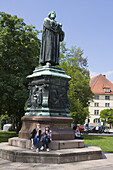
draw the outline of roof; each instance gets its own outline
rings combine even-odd
[[[94,77],[90,79],[90,85],[91,89],[94,94],[113,94],[113,83],[110,82],[104,75],[100,74],[99,75]],[[109,88],[110,89],[110,93],[105,93],[105,88]]]

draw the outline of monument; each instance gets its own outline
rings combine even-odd
[[[66,163],[82,161],[94,159],[102,159],[102,150],[98,147],[84,147],[84,140],[74,140],[74,135],[73,131],[71,127],[72,119],[69,113],[70,104],[67,96],[68,86],[68,82],[71,78],[70,76],[66,75],[63,69],[56,67],[59,63],[59,45],[60,41],[63,41],[64,37],[64,33],[62,30],[62,25],[56,22],[55,19],[56,15],[54,11],[49,13],[48,18],[45,18],[43,26],[42,41],[40,56],[40,61],[39,61],[42,66],[35,68],[32,75],[28,75],[29,82],[28,86],[29,92],[29,96],[26,102],[26,109],[25,116],[22,117],[22,127],[19,133],[19,137],[10,138],[8,144],[6,143],[0,144],[0,156],[1,158],[16,162],[37,163]],[[30,137],[30,133],[34,128],[36,123],[40,123],[42,131],[45,125],[49,125],[53,133],[52,137],[53,141],[49,144],[49,148],[53,150],[50,153],[42,152],[37,153],[30,150],[31,146]]]
[[[64,70],[61,68],[55,66],[59,64],[59,46],[60,42],[64,40],[64,33],[62,29],[62,24],[60,24],[55,20],[56,16],[56,12],[52,11],[48,14],[48,18],[44,18],[42,37],[42,43],[40,53],[40,57],[39,62],[42,66],[35,68],[32,75],[26,76],[29,80],[28,88],[29,90],[29,97],[27,101],[26,102],[26,112],[24,117],[22,117],[22,127],[19,133],[19,137],[22,138],[27,138],[27,140],[30,136],[30,133],[34,127],[36,123],[40,123],[42,128],[44,128],[44,126],[48,124],[52,130],[53,132],[53,140],[59,140],[66,139],[64,140],[74,139],[74,135],[73,131],[71,127],[72,119],[70,116],[70,104],[67,96],[68,86],[68,82],[71,78],[70,76],[66,75]]]

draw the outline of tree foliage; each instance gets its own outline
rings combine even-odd
[[[88,107],[88,101],[93,98],[93,94],[89,85],[89,79],[90,81],[89,72],[87,68],[87,58],[83,57],[83,50],[79,49],[81,48],[72,47],[71,49],[67,49],[65,43],[62,43],[61,46],[60,65],[60,67],[64,68],[65,71],[67,75],[71,76],[71,80],[69,82],[69,87],[68,96],[71,104],[70,113],[73,119],[73,121],[75,124],[79,124],[78,123],[82,124],[84,123],[86,118],[89,114]]]
[[[38,63],[40,46],[40,41],[37,37],[39,31],[35,29],[35,27],[31,25],[26,25],[23,20],[22,18],[18,18],[16,15],[12,16],[3,12],[0,12],[0,96],[1,94],[0,101],[0,114],[4,114],[13,115],[13,118],[17,120],[18,123],[21,117],[24,113],[24,106],[25,102],[27,99],[28,95],[28,91],[27,89],[28,83],[26,79],[27,75],[31,74],[34,68]]]
[[[100,117],[102,122],[106,123],[106,122],[111,125],[112,124],[113,126],[113,109],[105,109],[100,112]]]

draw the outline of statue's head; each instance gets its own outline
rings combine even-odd
[[[53,20],[56,18],[56,14],[55,11],[51,11],[48,15],[48,19],[49,18]]]

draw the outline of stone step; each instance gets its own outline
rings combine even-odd
[[[52,150],[68,149],[75,148],[83,148],[84,146],[84,140],[80,140],[76,139],[77,140],[59,140],[53,141],[49,144],[49,148]],[[12,137],[14,138],[11,138],[7,141],[9,141],[9,145],[14,146],[23,147],[21,148],[26,148],[30,149],[31,147],[31,142],[30,140],[17,137]],[[40,145],[41,147],[41,143],[40,141]]]
[[[77,162],[91,160],[102,159],[102,152],[100,148],[99,147],[89,146],[83,148],[67,149],[56,150],[52,150],[49,152],[43,151],[39,151],[41,152],[37,153],[36,150],[37,149],[31,150],[24,148],[19,147],[11,146],[7,143],[0,143],[0,157],[3,159],[9,160],[15,162],[32,163],[40,163],[57,164],[66,163]]]

